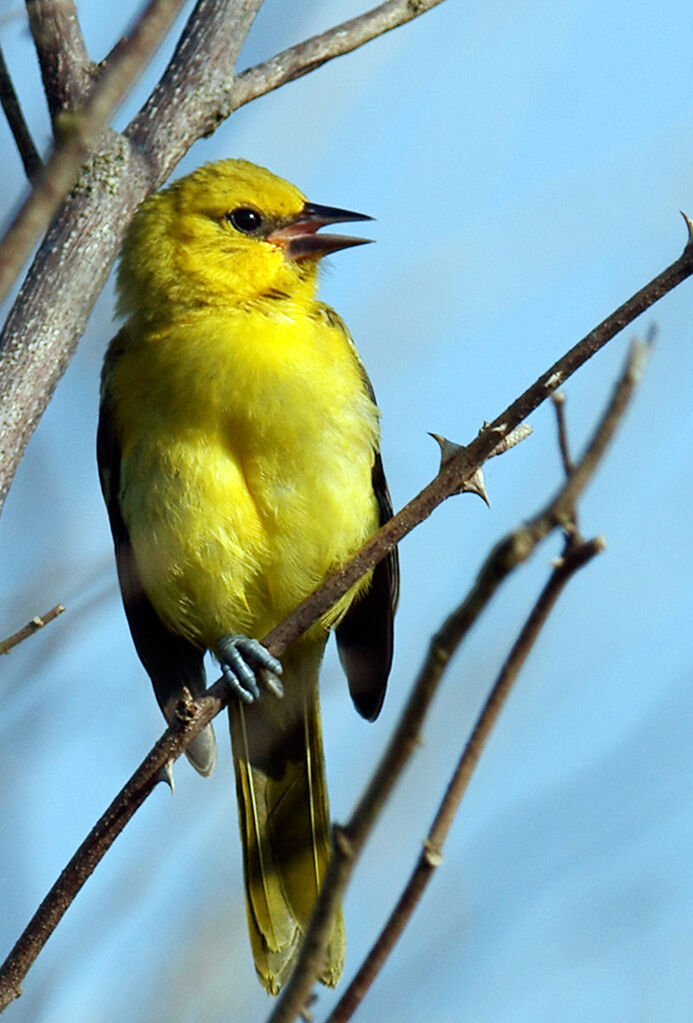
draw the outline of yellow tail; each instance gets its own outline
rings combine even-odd
[[[277,994],[289,976],[324,878],[330,854],[329,813],[318,697],[318,673],[325,643],[305,640],[294,645],[282,658],[285,696],[281,700],[266,692],[258,703],[247,707],[234,700],[229,711],[243,850],[248,924],[256,969],[263,985],[271,994]],[[325,968],[320,978],[325,985],[335,986],[344,967],[345,941],[343,922],[340,912],[330,940]]]

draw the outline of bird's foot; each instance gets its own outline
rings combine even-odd
[[[283,696],[283,687],[279,677],[282,672],[282,664],[257,640],[241,635],[230,634],[222,637],[217,643],[215,649],[224,677],[237,697],[243,702],[249,704],[260,698],[261,694],[260,686],[264,685],[278,697]]]

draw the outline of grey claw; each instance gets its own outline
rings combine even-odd
[[[221,667],[222,673],[226,681],[236,696],[243,702],[249,704],[253,703],[255,698],[251,692],[244,688],[234,671],[231,667],[222,662]]]
[[[283,670],[280,661],[273,656],[258,640],[244,637],[240,637],[237,645],[242,651],[247,660],[255,661],[258,667],[263,668],[275,675],[281,675]]]
[[[221,638],[216,645],[216,651],[219,658],[224,677],[235,693],[242,701],[249,704],[260,698],[261,694],[259,683],[259,679],[276,695],[280,696],[284,693],[277,676],[283,671],[280,662],[269,653],[258,640],[239,635],[229,635]]]

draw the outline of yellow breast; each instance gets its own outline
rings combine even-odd
[[[305,311],[281,300],[268,309],[211,315],[208,311],[144,336],[138,331],[135,345],[123,334],[126,349],[113,370],[110,389],[122,454],[120,503],[146,593],[169,628],[207,646],[232,630],[262,636],[359,546],[377,526],[378,516],[370,474],[378,438],[377,410],[368,394],[357,356],[339,321],[318,304]],[[334,620],[353,598],[352,591],[330,618]]]

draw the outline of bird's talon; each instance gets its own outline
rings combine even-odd
[[[236,697],[245,703],[249,704],[253,702],[255,698],[251,692],[242,685],[233,669],[222,663],[221,668],[224,678]]]
[[[282,670],[281,663],[269,653],[258,640],[241,635],[229,635],[221,638],[216,645],[216,650],[225,679],[239,699],[248,705],[261,697],[260,681],[276,696],[283,696],[283,689],[278,677]]]

